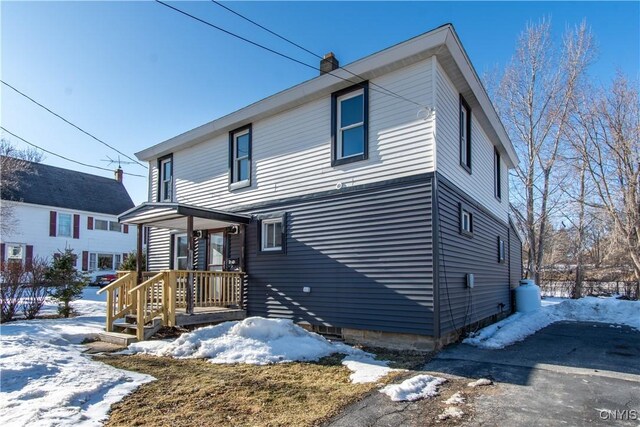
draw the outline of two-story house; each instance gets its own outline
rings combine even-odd
[[[129,226],[118,223],[117,215],[133,207],[133,203],[122,182],[123,172],[120,168],[115,172],[115,179],[107,178],[39,163],[30,163],[29,171],[20,173],[20,189],[9,194],[2,194],[3,203],[11,203],[16,223],[9,232],[1,236],[1,260],[6,261],[20,261],[29,269],[34,256],[50,260],[58,252],[72,248],[77,256],[75,267],[83,271],[108,270],[117,269],[124,257],[136,248],[136,235],[129,232]]]
[[[340,68],[332,53],[322,59],[319,76],[137,153],[150,166],[149,201],[119,216],[121,223],[138,225],[141,240],[143,226],[151,226],[148,259],[150,271],[175,271],[157,275],[155,284],[169,283],[167,291],[189,314],[220,303],[222,273],[207,281],[203,271],[241,271],[243,275],[243,292],[242,304],[248,315],[289,318],[316,331],[341,335],[345,340],[387,345],[432,347],[450,340],[465,326],[482,321],[490,321],[511,311],[510,290],[521,278],[521,243],[509,219],[508,171],[518,162],[515,151],[452,25],[446,25]],[[176,313],[158,306],[156,311],[147,310],[146,321],[160,312],[168,320]],[[140,289],[151,289],[151,278]]]

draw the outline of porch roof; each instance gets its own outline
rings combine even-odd
[[[193,230],[220,228],[235,224],[248,224],[251,220],[251,216],[247,215],[232,213],[227,211],[205,208],[179,203],[151,202],[145,202],[125,212],[118,216],[118,221],[122,223],[149,226],[168,229],[187,229],[187,217],[193,217]]]

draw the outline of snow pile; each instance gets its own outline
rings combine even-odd
[[[488,386],[493,384],[493,382],[489,379],[485,378],[481,378],[477,380],[469,383],[466,385],[469,387],[476,388],[474,387]]]
[[[370,353],[362,352],[361,354],[349,355],[343,359],[342,364],[352,371],[350,377],[351,383],[364,383],[375,382],[387,375],[392,371],[396,371],[396,369],[389,368],[388,361],[375,360]]]
[[[586,297],[578,300],[567,300],[557,303],[543,304],[540,310],[526,314],[516,313],[501,321],[485,328],[463,341],[464,343],[490,349],[497,349],[505,347],[522,340],[548,325],[560,321],[572,321],[595,322],[626,325],[640,330],[640,302],[620,300],[613,298],[604,298]]]
[[[461,405],[465,403],[465,399],[461,392],[457,392],[454,394],[444,402],[445,404],[450,405]]]
[[[2,343],[0,350],[1,389],[0,394],[0,417],[5,425],[101,425],[111,405],[121,399],[140,385],[153,379],[149,376],[123,371],[93,360],[82,354],[83,347],[77,345],[88,337],[94,336],[104,328],[105,303],[83,299],[71,304],[81,315],[68,319],[52,319],[11,322],[2,325]],[[96,299],[95,290],[87,289],[84,297]]]
[[[445,410],[438,417],[438,419],[442,421],[442,420],[453,419],[451,418],[460,419],[464,414],[464,412],[460,409],[456,407],[452,406],[445,408]]]
[[[243,363],[260,365],[299,361],[316,361],[323,357],[336,353],[348,354],[342,363],[354,372],[351,377],[353,382],[365,382],[376,381],[391,371],[386,361],[375,360],[373,355],[341,343],[332,343],[320,335],[305,330],[288,319],[269,319],[258,317],[253,317],[240,321],[232,321],[197,329],[191,333],[187,333],[172,341],[148,341],[131,344],[125,352],[129,354],[139,353],[180,358],[202,358],[214,363]]]
[[[446,379],[425,374],[421,374],[408,379],[399,384],[393,384],[386,386],[379,391],[385,394],[393,401],[412,401],[435,396],[439,393],[437,387],[446,381]]]

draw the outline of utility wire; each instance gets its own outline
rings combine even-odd
[[[40,103],[31,97],[27,95],[8,83],[0,79],[0,82],[10,88],[17,93],[34,103],[65,122],[88,136],[100,143],[104,145],[129,159],[146,169],[148,167],[135,159],[118,150],[118,149],[112,146],[76,125],[60,115],[56,113],[49,108]]]
[[[6,129],[0,125],[1,130],[18,139],[31,146],[44,152],[60,158],[83,166],[97,169],[112,172],[114,171],[111,169],[84,163],[61,155],[43,148],[37,145],[30,142]],[[148,178],[143,175],[135,174],[124,172],[125,175],[133,176],[137,177]]]
[[[310,54],[321,60],[325,58],[324,57],[312,51],[277,33],[232,9],[215,0],[210,1],[241,18],[255,25],[273,35]],[[374,82],[368,82],[373,86],[385,91],[387,94],[414,104],[422,108],[426,108],[424,106],[414,101],[392,91]],[[341,68],[346,72],[364,81],[365,79],[359,75],[345,68]],[[330,71],[328,74],[334,75]]]
[[[212,23],[173,6],[161,0],[154,0],[158,3],[179,13],[231,36],[284,58],[314,70],[315,71],[320,71],[319,68],[299,60],[258,43],[220,27]],[[385,92],[371,88],[372,91],[375,91],[385,95],[389,95],[398,98],[403,99],[421,108],[428,108],[423,105],[392,92],[386,89],[382,88]],[[356,82],[337,75],[332,72],[325,73],[334,77],[358,86],[365,87],[362,83],[365,79],[343,68],[341,69],[361,79],[361,82]],[[371,83],[374,87],[379,85]]]

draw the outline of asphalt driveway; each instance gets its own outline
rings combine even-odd
[[[448,347],[424,367],[424,371],[458,380],[457,387],[472,379],[485,377],[493,380],[496,384],[478,391],[470,404],[474,409],[466,411],[467,415],[454,424],[474,426],[589,425],[640,425],[640,332],[628,327],[595,323],[560,322],[550,326],[521,342],[500,350],[485,350],[461,344]],[[393,403],[379,393],[372,393],[369,397],[353,405],[328,424],[334,426],[401,426],[425,425],[434,423],[433,413],[429,414],[424,410],[425,405],[434,405],[423,401],[412,403]]]

